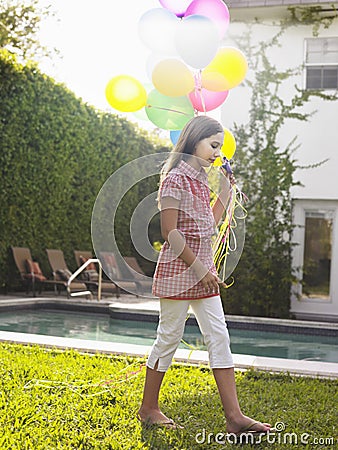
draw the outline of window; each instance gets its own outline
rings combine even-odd
[[[338,89],[338,37],[329,37],[327,38],[310,38],[305,40],[305,45],[306,53],[305,57],[306,83],[306,89]]]
[[[322,212],[318,211],[314,212],[310,211],[305,211],[305,231],[304,254],[303,279],[303,297],[313,297],[327,299],[330,295],[331,256],[332,250],[332,238],[333,216],[331,211],[327,210]]]

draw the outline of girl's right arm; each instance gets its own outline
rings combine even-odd
[[[180,202],[172,197],[165,197],[161,199],[161,233],[164,240],[168,242],[174,253],[184,261],[187,265],[193,269],[205,289],[210,293],[215,292],[217,293],[219,289],[219,281],[217,277],[208,270],[196,256],[189,246],[186,245],[184,237],[181,232],[177,229],[177,225],[179,206]]]

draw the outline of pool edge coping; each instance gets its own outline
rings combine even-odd
[[[79,307],[83,310],[86,309],[99,312],[101,310],[105,313],[112,311],[127,312],[131,314],[143,314],[151,316],[157,316],[159,312],[159,299],[155,298],[150,298],[146,301],[142,302],[129,303],[122,299],[103,301],[80,299],[48,297],[32,297],[28,298],[18,297],[0,300],[0,312],[6,310],[7,308],[12,309],[14,305],[19,309],[44,307],[61,306],[65,309],[70,309]],[[226,320],[233,323],[240,322],[245,322],[248,324],[277,325],[281,325],[285,327],[309,328],[322,329],[338,330],[338,322],[317,321],[290,319],[271,318],[267,317],[251,316],[233,315],[225,314]],[[190,316],[194,317],[193,311],[189,312]]]

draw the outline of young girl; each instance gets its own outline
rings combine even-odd
[[[210,366],[216,381],[225,414],[228,433],[255,432],[267,432],[270,428],[269,424],[257,422],[242,413],[238,402],[235,383],[233,360],[230,349],[229,336],[219,293],[219,279],[213,261],[211,238],[215,231],[215,226],[221,219],[228,200],[231,186],[235,181],[232,175],[222,177],[220,194],[211,210],[210,203],[210,193],[204,168],[211,166],[220,153],[223,142],[223,128],[218,122],[208,116],[197,116],[187,123],[182,131],[176,146],[167,160],[162,170],[159,193],[159,203],[161,214],[161,231],[165,242],[160,253],[154,277],[153,294],[160,298],[160,316],[156,340],[149,355],[142,404],[138,413],[139,420],[148,424],[159,424],[174,428],[179,427],[160,410],[158,400],[161,383],[183,335],[188,308],[191,306],[208,349]]]

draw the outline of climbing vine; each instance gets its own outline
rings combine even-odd
[[[297,7],[291,6],[287,8],[290,13],[290,17],[289,15],[281,25],[286,26],[290,24],[295,25],[308,25],[312,26],[312,32],[315,37],[319,35],[319,30],[322,25],[326,30],[331,26],[333,22],[338,16],[338,8],[332,3],[329,7],[323,8],[320,6],[306,6],[308,7],[296,6]]]
[[[272,61],[271,52],[278,51],[281,37],[286,29],[285,22],[271,38],[254,44],[252,38],[255,35],[251,27],[236,40],[236,44],[244,51],[247,56],[252,75],[246,83],[250,91],[251,99],[249,111],[249,121],[245,124],[235,124],[234,129],[238,148],[235,157],[235,170],[243,191],[247,194],[249,201],[247,205],[248,215],[246,222],[246,241],[241,259],[234,273],[235,283],[231,288],[221,291],[225,313],[280,317],[288,317],[289,313],[291,284],[295,281],[291,256],[293,246],[291,237],[293,232],[291,187],[301,184],[295,178],[295,172],[299,167],[295,154],[298,147],[297,136],[290,137],[289,143],[283,147],[277,141],[286,121],[291,120],[305,122],[310,120],[314,114],[305,112],[304,105],[314,97],[327,101],[336,101],[338,96],[327,94],[323,91],[303,90],[296,86],[289,100],[281,93],[285,83],[292,80],[295,75],[300,73],[301,67],[280,70]]]

